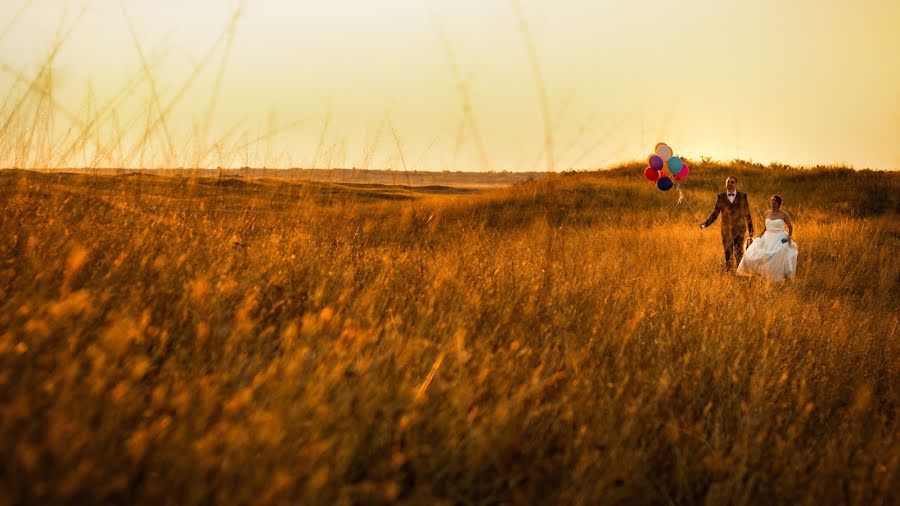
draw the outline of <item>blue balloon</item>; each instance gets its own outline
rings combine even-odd
[[[672,156],[668,161],[668,167],[670,171],[671,171],[673,175],[678,175],[681,171],[683,167],[683,162],[680,157]]]
[[[657,188],[662,191],[666,191],[670,190],[673,186],[672,180],[668,177],[659,177],[659,179],[657,182]]]

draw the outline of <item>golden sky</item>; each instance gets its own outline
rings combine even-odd
[[[668,142],[680,156],[799,164],[849,164],[858,168],[900,169],[900,2],[893,0],[760,0],[753,2],[714,0],[519,0],[246,0],[230,32],[238,2],[233,0],[0,0],[0,125],[8,122],[7,139],[50,117],[38,114],[40,89],[53,89],[52,143],[59,146],[71,145],[71,114],[91,141],[72,149],[37,147],[17,161],[58,165],[339,167],[455,170],[555,170],[594,168],[646,157],[658,141]],[[58,40],[71,28],[49,67],[52,84],[29,87]],[[548,124],[552,158],[547,156]],[[142,72],[141,53],[149,69]]]

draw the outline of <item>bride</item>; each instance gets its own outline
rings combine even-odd
[[[753,241],[747,249],[737,269],[738,274],[749,276],[756,275],[768,280],[777,281],[794,278],[798,254],[798,248],[792,239],[793,229],[789,214],[781,209],[782,197],[774,194],[771,198],[771,209],[764,213],[765,231],[757,240]]]

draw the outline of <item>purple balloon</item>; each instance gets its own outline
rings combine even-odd
[[[657,155],[651,155],[648,160],[650,167],[656,170],[661,170],[663,166],[663,161],[661,157]]]

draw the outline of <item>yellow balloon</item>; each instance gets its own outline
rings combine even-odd
[[[658,143],[655,148],[655,153],[662,158],[665,163],[673,156],[673,149],[664,143]]]

